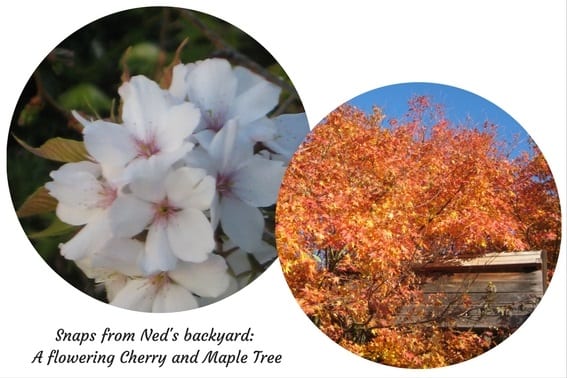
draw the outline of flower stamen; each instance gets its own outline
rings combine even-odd
[[[154,213],[154,217],[153,222],[167,222],[170,217],[177,212],[182,210],[170,204],[167,198],[166,198],[161,201],[153,204]]]
[[[145,140],[135,139],[135,143],[137,151],[137,156],[135,157],[149,159],[150,157],[159,153],[160,149],[157,143],[155,136],[151,136]]]
[[[219,174],[217,175],[216,184],[216,189],[219,194],[225,196],[230,195],[232,191],[232,187],[233,183],[231,175],[227,175]]]
[[[150,277],[149,280],[150,284],[154,286],[157,290],[159,290],[171,282],[171,280],[168,275],[167,272],[160,272]]]
[[[213,130],[211,131],[218,132],[224,125],[224,119],[225,117],[221,114],[217,113],[213,115],[213,110],[209,110],[204,113],[206,128],[206,129]]]
[[[98,203],[97,201],[97,206],[101,208],[106,208],[110,206],[114,201],[117,197],[117,189],[107,183],[102,183],[100,191],[98,192],[99,198]]]

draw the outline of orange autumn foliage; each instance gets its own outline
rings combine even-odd
[[[470,257],[488,252],[547,248],[557,255],[560,234],[558,198],[550,172],[539,150],[514,160],[507,158],[495,137],[495,126],[486,123],[482,129],[451,125],[440,106],[430,104],[428,97],[416,97],[410,101],[408,115],[383,127],[384,116],[377,107],[370,116],[346,104],[335,110],[315,128],[293,157],[282,183],[276,213],[276,241],[284,275],[295,298],[312,321],[333,340],[351,351],[371,360],[395,366],[418,368],[449,365],[472,358],[490,347],[490,343],[477,334],[439,328],[431,321],[417,321],[419,314],[404,318],[400,314],[405,305],[424,302],[419,288],[420,280],[412,267],[428,262]]]

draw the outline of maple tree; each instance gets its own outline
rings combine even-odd
[[[491,251],[509,251],[544,247],[555,259],[559,248],[560,216],[558,197],[549,168],[538,148],[515,159],[508,158],[504,146],[496,139],[496,126],[487,122],[480,128],[453,125],[444,115],[442,106],[431,104],[427,96],[419,96],[409,100],[409,110],[404,117],[383,125],[385,116],[377,106],[370,116],[349,105],[343,105],[331,113],[315,128],[295,154],[285,175],[279,195],[276,217],[276,241],[284,275],[294,296],[305,313],[325,334],[345,348],[368,359],[395,366],[419,368],[449,365],[472,358],[493,346],[492,341],[472,332],[439,327],[435,323],[445,313],[441,307],[437,319],[425,318],[416,305],[409,316],[406,304],[428,303],[433,306],[441,302],[433,296],[425,298],[420,289],[420,279],[413,268],[421,264],[475,256]],[[468,300],[465,295],[459,299],[465,306]]]
[[[515,195],[513,206],[514,213],[521,225],[522,237],[531,248],[543,250],[547,252],[549,265],[548,280],[552,277],[560,248],[561,222],[561,215],[559,207],[557,188],[544,157],[536,145],[532,141],[532,149],[537,153],[532,157],[525,152],[515,160],[518,167],[517,179],[513,188]]]

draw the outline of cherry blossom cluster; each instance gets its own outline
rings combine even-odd
[[[117,90],[121,99],[121,124],[99,119],[90,121],[73,111],[74,116],[83,126],[83,138],[90,160],[66,164],[50,174],[52,180],[44,186],[58,202],[56,214],[62,222],[83,227],[59,248],[65,259],[73,260],[88,276],[105,285],[109,303],[132,310],[152,312],[167,312],[191,309],[216,301],[238,290],[241,285],[234,277],[245,267],[249,253],[261,263],[276,257],[275,247],[264,240],[265,220],[262,210],[275,204],[287,161],[309,130],[304,113],[267,117],[279,102],[280,88],[245,68],[232,66],[224,59],[209,59],[173,67],[171,86],[166,89],[144,76],[134,76]],[[238,252],[226,254],[229,247]]]

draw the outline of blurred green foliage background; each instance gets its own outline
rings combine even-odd
[[[10,191],[15,208],[19,208],[26,198],[49,179],[49,172],[58,168],[61,164],[38,157],[22,148],[12,135],[35,147],[56,136],[79,140],[83,139],[69,111],[79,110],[97,118],[108,118],[119,113],[119,98],[117,91],[125,72],[130,75],[143,74],[159,82],[182,42],[188,37],[188,44],[180,50],[181,62],[188,63],[211,57],[227,58],[232,64],[244,66],[282,87],[280,107],[274,110],[274,114],[303,112],[302,104],[290,80],[271,54],[246,33],[228,23],[206,14],[178,8],[147,7],[123,11],[95,21],[72,34],[53,49],[32,74],[20,97],[11,122],[7,150],[7,168]],[[43,259],[60,275],[77,288],[94,297],[104,300],[105,294],[72,263],[60,256],[58,244],[69,239],[68,235],[30,240]],[[19,219],[27,235],[46,229],[55,220],[54,213]]]

